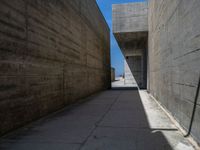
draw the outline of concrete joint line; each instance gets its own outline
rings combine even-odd
[[[95,126],[91,131],[84,141],[81,145],[79,149],[80,150],[82,149],[88,140],[89,138],[94,132],[98,126],[98,125],[105,117],[107,113],[111,110],[112,106],[116,103],[122,92],[121,91],[117,97],[116,97],[114,101],[110,106],[108,109],[102,116],[95,124]]]

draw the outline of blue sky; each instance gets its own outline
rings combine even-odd
[[[120,49],[119,48],[117,43],[112,33],[112,4],[128,3],[131,2],[141,2],[145,0],[96,0],[106,20],[111,30],[111,62],[112,68],[113,66],[116,70],[116,75],[118,76],[122,74],[123,74],[124,68],[123,56]]]

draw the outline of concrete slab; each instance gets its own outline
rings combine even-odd
[[[145,91],[129,90],[109,90],[88,98],[88,101],[80,104],[75,105],[70,108],[63,109],[63,110],[29,125],[8,135],[1,138],[0,141],[0,149],[11,150],[48,150],[74,150],[78,149],[85,150],[92,150],[97,149],[102,150],[160,150],[164,149],[169,150],[182,150],[180,149],[189,150],[194,149],[187,139],[185,139],[181,133],[173,124],[167,116],[152,99],[150,99]]]

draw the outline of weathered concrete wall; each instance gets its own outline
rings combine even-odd
[[[149,53],[150,87],[150,91],[154,96],[157,99],[172,113],[182,126],[188,129],[190,122],[198,81],[200,73],[200,4],[200,0],[149,0]],[[192,133],[195,138],[200,142],[200,98],[199,98],[196,112],[194,122],[192,128]]]
[[[18,127],[58,109],[77,100],[100,90],[105,89],[110,87],[110,68],[109,35],[109,30],[107,25],[94,0],[72,0],[68,1],[64,0],[14,0],[10,1],[4,0],[0,0],[0,135],[10,130]]]
[[[112,7],[113,17],[113,31],[114,33],[121,32],[136,32],[147,31],[148,29],[148,21],[147,17],[148,17],[147,13],[148,11],[146,2],[139,2],[137,3],[118,4],[114,4]]]

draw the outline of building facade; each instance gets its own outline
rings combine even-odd
[[[169,111],[180,124],[184,128],[188,131],[191,127],[191,135],[200,143],[200,96],[198,96],[198,85],[200,73],[200,13],[200,0],[149,0],[148,3],[134,3],[117,5],[113,5],[113,32],[118,42],[125,57],[132,74],[135,78],[139,87],[146,87],[149,92]]]

